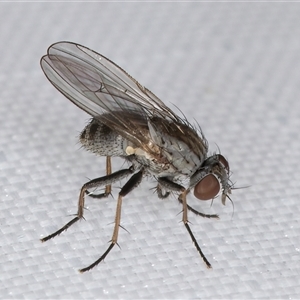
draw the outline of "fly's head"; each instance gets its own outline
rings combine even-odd
[[[226,198],[231,192],[232,183],[229,178],[230,176],[230,170],[228,161],[220,154],[216,154],[209,157],[203,162],[201,166],[197,171],[191,178],[190,184],[190,188],[194,187],[194,194],[197,199],[202,200],[210,200],[214,198],[219,194],[220,190],[222,190],[222,197],[221,195],[222,204],[225,205]]]

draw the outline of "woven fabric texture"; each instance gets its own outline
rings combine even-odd
[[[178,3],[37,3],[0,3],[0,190],[1,195],[0,222],[0,299],[262,299],[300,299],[300,223],[299,218],[300,162],[300,7],[298,3],[236,3],[232,2]],[[191,206],[206,213],[218,213],[221,220],[204,219],[189,213],[190,226],[204,253],[213,266],[210,271],[206,268],[181,221],[181,206],[174,196],[161,201],[154,192],[155,180],[147,177],[139,187],[124,199],[121,224],[127,231],[120,229],[119,243],[102,263],[88,273],[80,274],[77,269],[84,268],[101,256],[107,247],[112,234],[118,192],[123,182],[114,184],[112,197],[101,200],[86,198],[85,218],[51,241],[42,244],[39,239],[53,232],[69,221],[77,210],[78,195],[83,182],[105,175],[105,159],[84,151],[77,139],[90,117],[65,98],[48,82],[38,63],[50,44],[64,40],[80,43],[110,58],[180,114],[174,105],[180,108],[188,119],[199,123],[210,146],[210,154],[219,150],[228,159],[236,189],[232,191],[231,200],[223,206],[219,198],[211,202],[196,201],[191,194],[188,200]],[[112,168],[118,171],[123,165],[123,160],[115,159]]]

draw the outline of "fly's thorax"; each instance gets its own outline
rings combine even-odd
[[[161,149],[162,156],[173,167],[174,173],[190,176],[195,173],[207,156],[208,146],[203,134],[199,135],[196,129],[190,124],[186,124],[183,120],[176,122],[156,117],[150,119],[148,125],[150,134],[152,139]]]
[[[127,141],[120,135],[98,120],[92,119],[88,125],[84,129],[81,133],[79,139],[84,148],[92,152],[101,156],[122,156],[127,155],[125,151],[127,147]]]
[[[208,145],[206,140],[201,131],[197,130],[189,123],[185,120],[181,120],[177,122],[157,117],[155,117],[150,119],[148,125],[150,134],[153,140],[158,144],[165,148],[173,147],[179,151],[179,152],[187,150],[194,153],[201,161],[205,159],[208,149]]]
[[[201,165],[204,160],[205,160],[206,156],[206,152],[202,152],[200,156],[190,149],[190,147],[185,143],[175,138],[168,136],[165,140],[165,144],[163,148],[164,155],[168,160],[170,164],[172,164],[176,172],[188,176],[192,176]]]
[[[185,178],[189,178],[198,169],[201,164],[201,160],[196,156],[194,152],[190,151],[184,143],[180,143],[180,148],[178,148],[178,143],[174,142],[167,145],[165,143],[164,147],[159,147],[155,145],[152,147],[148,145],[151,152],[149,152],[141,148],[128,145],[126,149],[126,154],[129,156],[133,156],[133,159],[145,168],[146,172],[158,177]],[[169,137],[167,139],[169,143],[173,139]]]
[[[150,174],[158,176],[162,172],[170,172],[170,168],[172,167],[165,158],[162,157],[160,149],[155,146],[154,144],[152,148],[151,145],[147,145],[148,147],[144,149],[137,147],[128,144],[125,151],[130,160],[136,162],[136,163],[144,168],[146,173],[150,173]],[[149,148],[151,151],[147,151]]]

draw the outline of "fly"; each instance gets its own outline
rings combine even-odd
[[[46,55],[41,58],[40,64],[46,76],[53,86],[76,105],[93,117],[90,123],[85,127],[80,136],[80,141],[84,148],[98,155],[106,157],[106,175],[92,180],[83,185],[79,194],[78,209],[76,216],[68,223],[57,231],[41,239],[44,242],[60,234],[83,217],[83,213],[86,194],[94,198],[101,198],[108,197],[111,193],[111,184],[130,176],[129,180],[121,189],[118,196],[114,228],[110,245],[101,257],[87,267],[83,268],[80,272],[88,271],[103,261],[108,254],[117,243],[120,226],[122,199],[140,184],[145,175],[152,175],[157,181],[156,191],[159,198],[166,198],[172,193],[178,194],[178,199],[182,206],[182,220],[198,252],[209,269],[212,265],[207,260],[190,228],[188,220],[188,210],[200,216],[208,218],[219,218],[216,214],[208,215],[197,211],[187,204],[187,195],[193,190],[194,196],[200,200],[209,200],[215,198],[220,192],[223,205],[231,192],[232,186],[228,161],[220,154],[214,154],[208,157],[208,144],[201,130],[190,124],[186,118],[177,115],[149,90],[141,85],[121,68],[105,57],[81,45],[69,42],[58,42],[49,47]],[[122,157],[129,163],[130,167],[112,173],[111,157]],[[88,190],[105,186],[104,192],[100,194],[92,193]]]

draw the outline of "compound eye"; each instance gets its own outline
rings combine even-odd
[[[210,174],[206,176],[195,186],[194,191],[194,196],[200,200],[210,200],[217,196],[220,190],[220,184],[216,177],[214,175]]]
[[[230,170],[228,161],[225,159],[223,155],[219,154],[218,153],[218,158],[219,162],[223,165],[229,175],[229,172]]]

